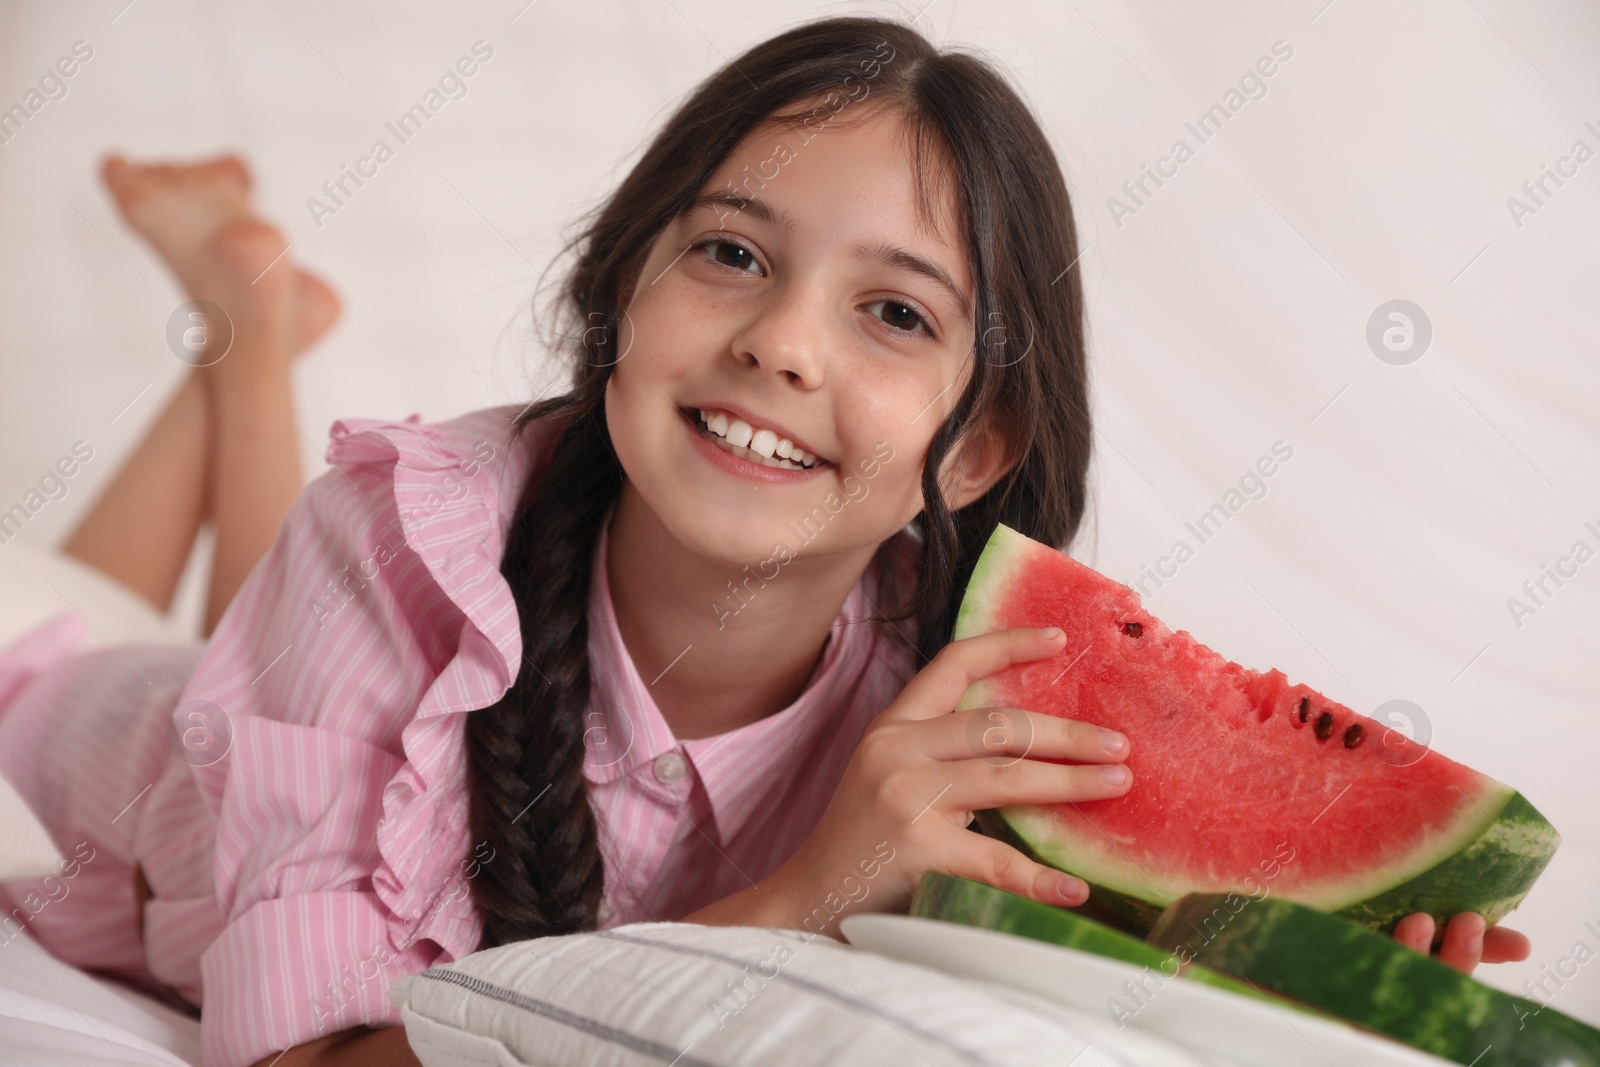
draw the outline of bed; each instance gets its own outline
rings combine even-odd
[[[199,1021],[118,983],[96,977],[54,958],[24,930],[0,948],[0,1060],[36,1067],[97,1067],[101,1065],[133,1065],[137,1067],[200,1067]]]
[[[1153,611],[1244,664],[1275,666],[1358,707],[1411,699],[1441,750],[1527,792],[1565,835],[1562,850],[1512,924],[1534,940],[1529,962],[1481,969],[1483,981],[1514,991],[1564,965],[1600,913],[1600,797],[1595,563],[1565,584],[1548,578],[1578,540],[1600,546],[1600,365],[1593,360],[1594,282],[1600,258],[1600,163],[1552,183],[1546,172],[1571,165],[1574,140],[1600,145],[1600,118],[1579,105],[1599,98],[1600,12],[1576,0],[1538,6],[1430,1],[1391,9],[1350,0],[1196,8],[1114,3],[915,4],[899,9],[937,39],[971,41],[1011,66],[1057,147],[1075,200],[1093,350],[1096,429],[1092,513],[1075,555],[1149,594]],[[199,609],[193,580],[177,627],[155,619],[46,553],[115,469],[181,376],[159,333],[180,295],[98,190],[93,163],[105,149],[195,156],[235,147],[257,164],[262,210],[285,224],[299,257],[340,286],[349,316],[297,373],[308,473],[315,474],[330,420],[347,415],[442,418],[531,396],[547,369],[511,342],[561,224],[616,181],[664,104],[738,49],[818,5],[568,4],[450,7],[165,4],[84,9],[35,1],[0,8],[0,60],[17,94],[81,37],[97,55],[0,155],[0,344],[8,355],[1,509],[78,437],[93,442],[97,459],[0,551],[0,641],[20,631],[23,607],[86,610],[101,640],[183,640]],[[57,964],[21,939],[0,947],[0,1049],[17,1033],[61,1036],[60,1062],[141,1062],[112,1040],[77,1044],[82,1029],[125,1032],[181,1062],[192,1033],[137,998]],[[407,100],[482,29],[499,56],[441,122],[335,218],[306,213],[307,196],[372,137],[381,100]],[[1431,347],[1409,363],[1384,357],[1385,307],[1409,300],[1432,318]],[[1190,532],[1280,439],[1294,458],[1203,540]],[[1560,1010],[1600,1022],[1600,968],[1584,968],[1560,987]],[[1248,71],[1270,68],[1203,141],[1184,127],[1224,104]],[[610,62],[599,80],[586,41],[604,40]],[[1169,149],[1180,136],[1198,150],[1179,165]],[[1198,550],[1174,563],[1180,539]]]

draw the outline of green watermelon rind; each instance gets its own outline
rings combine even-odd
[[[1561,838],[1530,802],[1508,787],[1488,780],[1484,793],[1468,800],[1455,827],[1414,851],[1408,861],[1341,885],[1323,883],[1316,899],[1303,902],[1385,932],[1405,915],[1419,911],[1433,915],[1440,927],[1459,911],[1478,911],[1492,925],[1519,905],[1552,857]],[[1068,855],[1065,845],[1027,825],[1041,818],[1042,808],[1019,805],[976,812],[979,826],[988,835],[1004,840],[1039,862],[1074,874],[1090,885],[1091,900],[1080,910],[1122,930],[1143,934],[1180,892],[1156,893],[1142,871],[1132,875],[1113,859],[1101,866],[1085,851]],[[1002,524],[998,524],[975,565],[957,616],[953,637],[959,639],[995,630],[997,611],[1012,583],[1027,571],[1017,562],[1045,546]],[[968,710],[989,705],[992,689],[985,678],[968,687],[955,710]]]
[[[1015,557],[1026,553],[1032,541],[1003,524],[997,524],[974,567],[956,617],[952,639],[957,640],[992,630],[993,607],[999,600],[1011,578],[1010,564]],[[972,696],[971,688],[965,696]]]
[[[1079,910],[1056,907],[974,880],[930,870],[921,875],[909,909],[909,915],[990,930],[1101,956],[1151,971],[1160,983],[1180,977],[1211,987],[1300,1011],[1308,1011],[1304,1006],[1279,998],[1228,975],[1197,964],[1185,964],[1171,952],[1080,914]],[[1113,1004],[1130,1016],[1137,1013],[1139,1001],[1127,1005],[1108,998],[1108,1008],[1119,1023]],[[1332,1018],[1317,1011],[1308,1013]]]
[[[1441,932],[1450,915],[1475,910],[1492,926],[1520,905],[1551,859],[1560,843],[1560,835],[1527,799],[1514,791],[1489,827],[1469,845],[1423,873],[1384,892],[1335,911],[1338,916],[1382,932],[1391,932],[1400,919],[1416,911],[1433,915]]]
[[[1546,1006],[1493,988],[1353,922],[1278,898],[1244,898],[1222,894],[1190,894],[1169,907],[1148,935],[1152,945],[1442,1058],[1479,1067],[1515,1067],[1534,1064],[1600,1067],[1600,1031]]]
[[[908,914],[1007,933],[1112,958],[1134,965],[1160,970],[1170,977],[1175,977],[1180,969],[1172,953],[1092,919],[978,881],[928,870],[918,882]]]

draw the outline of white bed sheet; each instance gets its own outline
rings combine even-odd
[[[120,984],[95,977],[53,957],[24,930],[9,942],[0,945],[0,1062],[42,1067],[195,1067],[201,1064],[199,1022]]]

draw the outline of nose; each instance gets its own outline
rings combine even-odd
[[[828,318],[821,296],[792,281],[774,286],[748,322],[732,338],[732,349],[735,360],[780,376],[786,381],[808,390],[820,387],[824,377],[825,336]]]

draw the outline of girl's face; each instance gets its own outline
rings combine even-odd
[[[847,125],[796,132],[772,126],[749,135],[702,188],[700,199],[661,233],[628,295],[606,399],[608,430],[627,477],[622,507],[637,493],[670,537],[704,559],[770,573],[793,558],[871,552],[922,510],[920,478],[929,442],[966,387],[975,335],[972,284],[948,186],[940,191],[936,230],[919,217],[907,131],[897,110],[861,104],[839,114]],[[985,435],[969,435],[952,452],[941,475],[952,510],[977,498],[1005,472],[1004,457]],[[815,459],[809,470],[760,462],[800,448]]]

